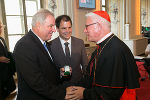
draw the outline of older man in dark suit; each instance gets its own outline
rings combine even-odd
[[[33,17],[32,22],[32,30],[29,31],[23,38],[18,41],[16,45],[14,50],[16,65],[18,77],[18,93],[17,100],[63,100],[65,96],[65,88],[61,87],[59,84],[59,68],[56,67],[52,60],[50,51],[48,51],[45,44],[47,40],[51,39],[52,33],[56,31],[55,28],[55,19],[53,14],[49,11],[45,9],[42,9],[36,13]]]
[[[68,77],[62,77],[64,87],[65,86],[74,85],[83,75],[84,70],[85,70],[88,63],[87,57],[83,40],[79,39],[70,35],[72,35],[72,22],[69,16],[65,15],[62,15],[57,17],[55,22],[56,24],[57,31],[59,32],[59,37],[51,41],[51,48],[52,54],[54,58],[54,62],[61,68],[62,68],[62,72],[63,70],[64,72],[63,67],[66,66],[66,65],[71,67],[72,71],[72,75],[71,75]],[[66,48],[68,47],[69,49],[69,53],[67,56],[67,53]],[[68,46],[65,45],[68,44]],[[68,56],[69,54],[69,58]]]

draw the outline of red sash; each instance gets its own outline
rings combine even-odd
[[[136,89],[128,89],[126,88],[123,94],[120,99],[121,100],[136,100]]]

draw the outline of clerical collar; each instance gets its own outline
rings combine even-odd
[[[64,40],[59,36],[60,41],[63,46],[65,42],[68,42],[71,46],[71,36],[70,39],[67,41]]]
[[[97,44],[101,43],[111,35],[114,33],[111,32],[109,33],[102,38],[102,39],[97,42]]]

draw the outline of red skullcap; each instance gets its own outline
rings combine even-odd
[[[96,14],[110,22],[111,22],[110,19],[110,18],[107,12],[105,11],[95,11],[92,13]]]

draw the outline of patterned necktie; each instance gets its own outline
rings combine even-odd
[[[48,53],[52,61],[53,61],[52,57],[46,45],[46,43],[45,41],[43,45],[44,47]]]
[[[71,63],[70,53],[68,45],[70,43],[66,42],[64,43],[65,47],[66,59],[66,65],[70,65]]]

